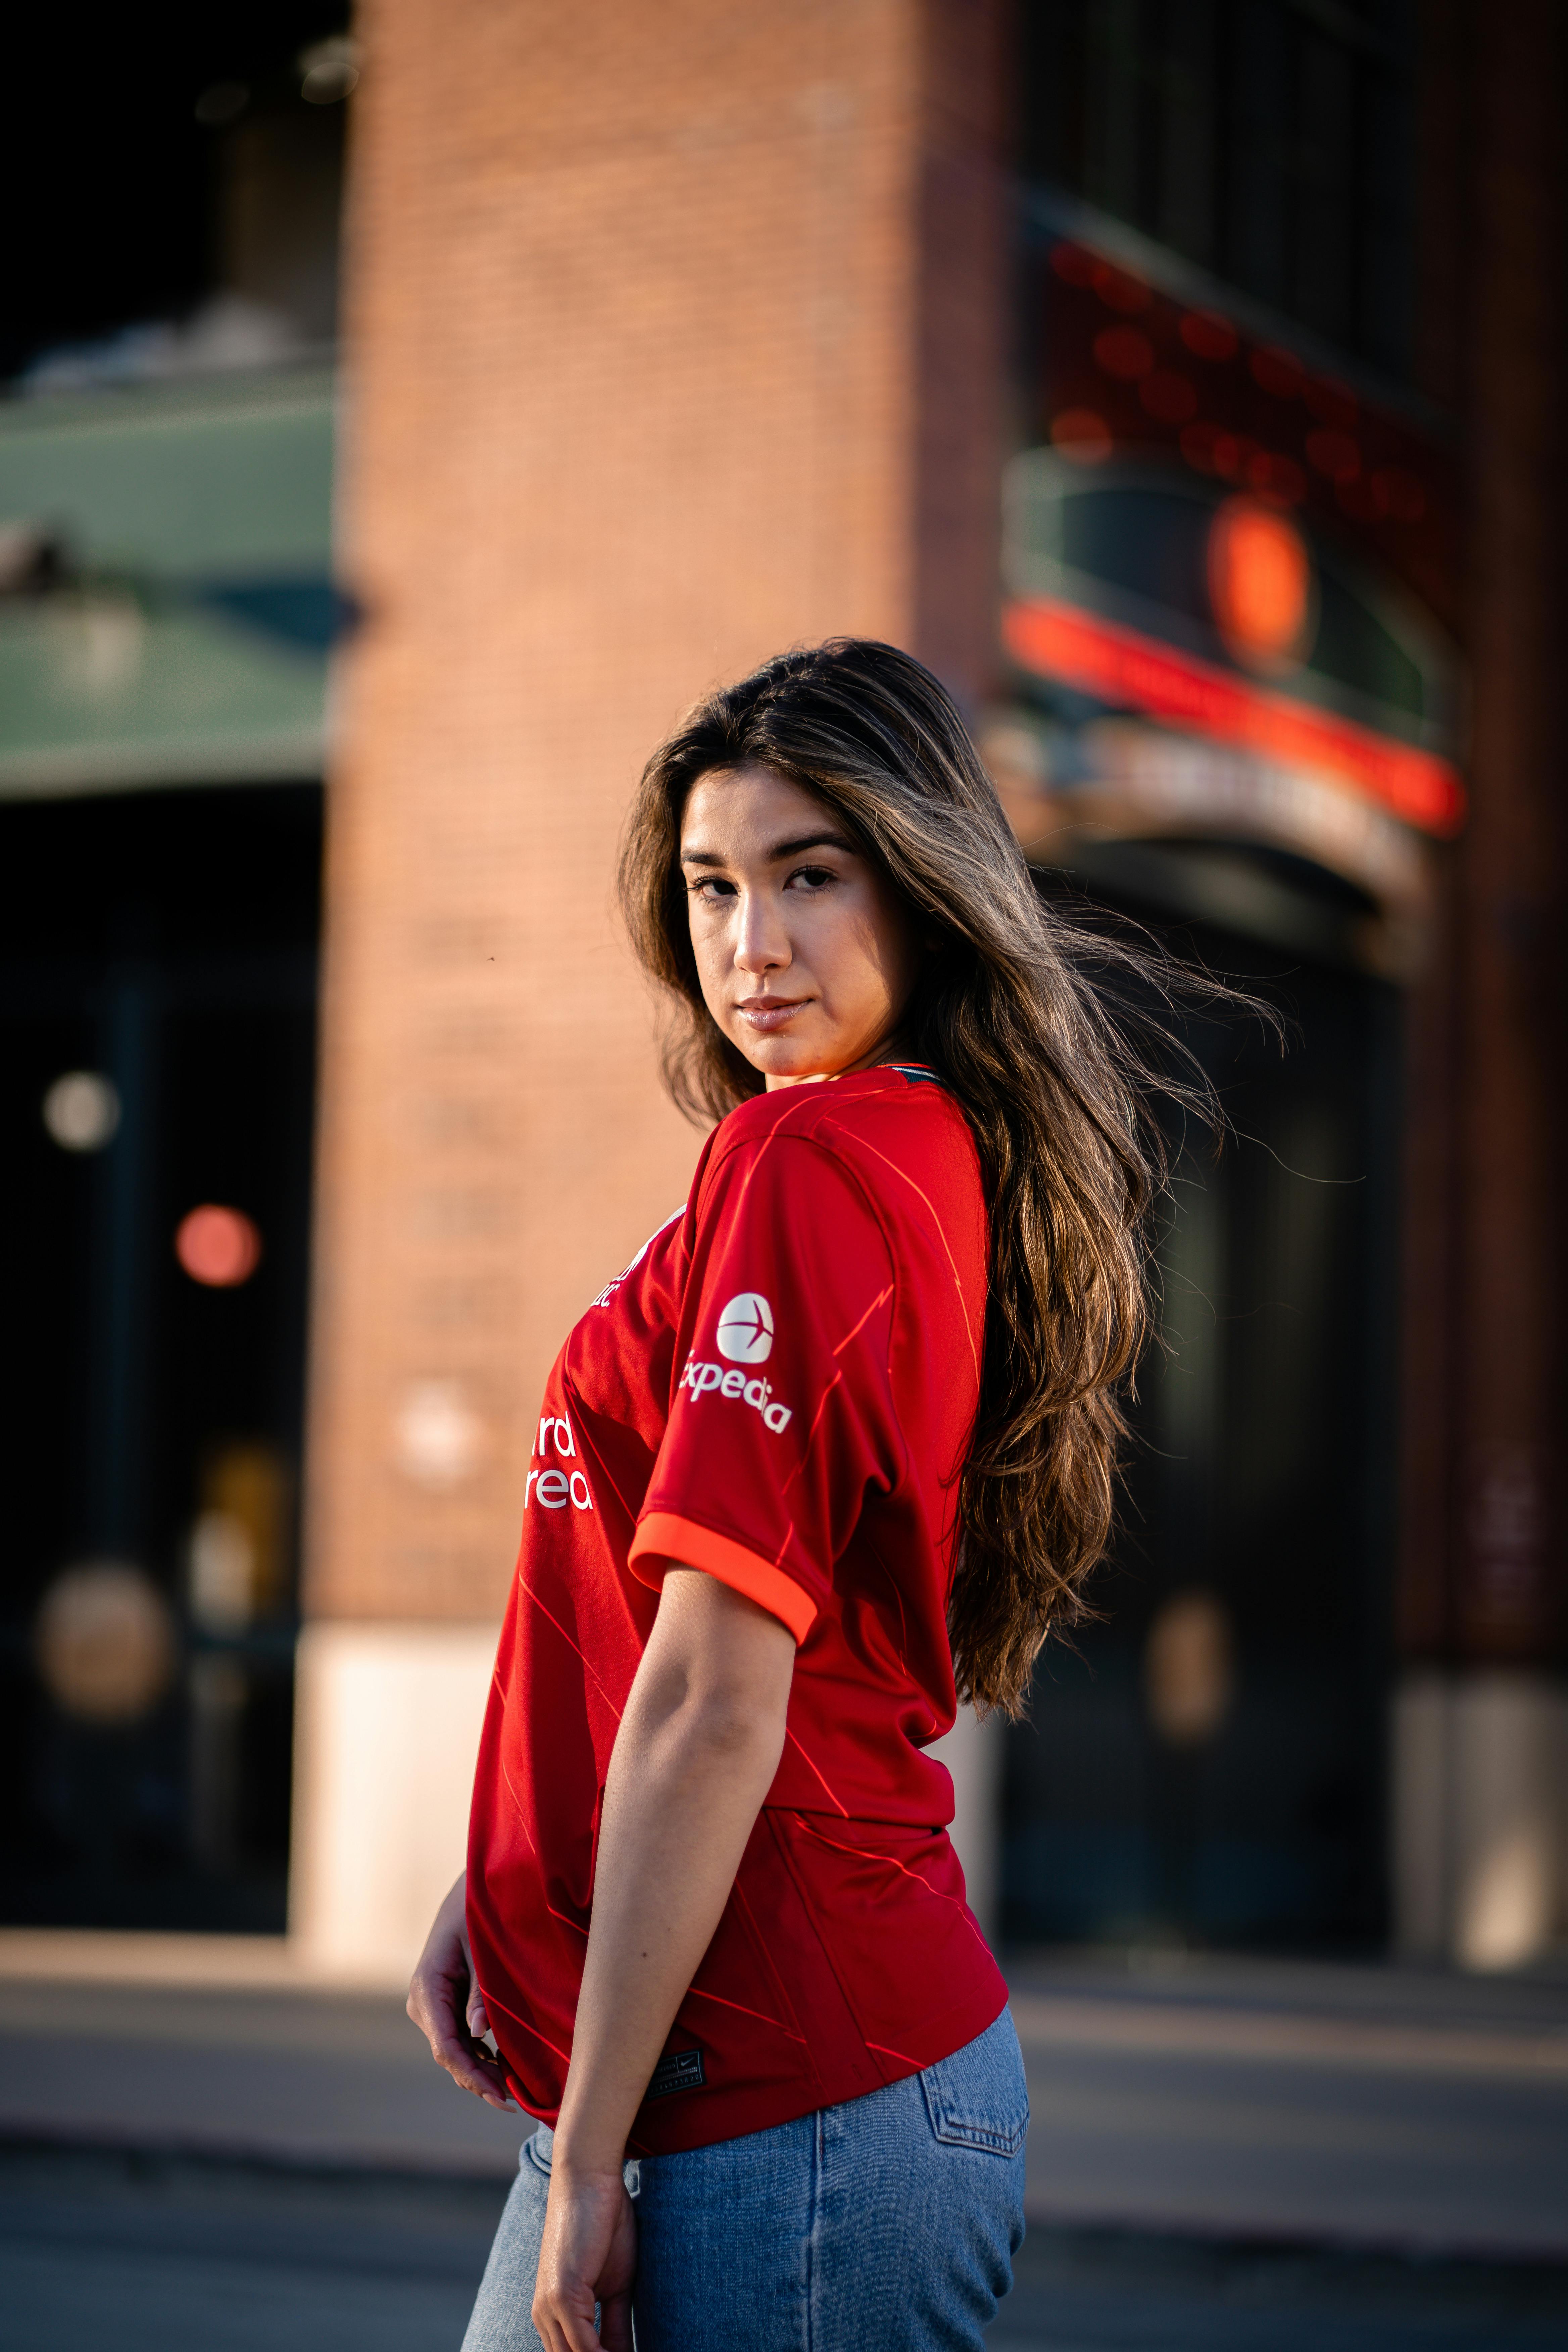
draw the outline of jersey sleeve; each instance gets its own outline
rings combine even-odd
[[[631,1573],[656,1588],[671,1562],[710,1573],[781,1619],[800,1644],[832,1592],[834,1570],[872,1486],[890,1492],[903,1474],[904,1452],[889,1372],[896,1274],[883,1227],[856,1179],[831,1150],[809,1139],[773,1135],[731,1148],[712,1171],[695,1201],[692,1257],[680,1312],[669,1418],[629,1552]]]

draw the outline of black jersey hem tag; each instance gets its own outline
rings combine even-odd
[[[650,2080],[646,2096],[651,2099],[703,2087],[706,2082],[702,2052],[699,2049],[690,2049],[667,2054],[658,2063]]]

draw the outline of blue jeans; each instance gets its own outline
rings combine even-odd
[[[634,2315],[637,2352],[975,2352],[1012,2282],[1012,2259],[1023,2240],[1024,2144],[1029,2110],[1022,2059],[1008,2011],[958,2053],[893,2085],[763,2132],[627,2167],[639,2229]],[[463,2352],[539,2352],[530,2312],[548,2190],[552,2133],[543,2126],[525,2144],[464,2342]]]

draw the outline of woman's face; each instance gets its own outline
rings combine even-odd
[[[750,767],[706,773],[690,790],[681,823],[680,862],[688,893],[690,934],[705,1003],[721,1031],[764,1076],[767,1088],[844,1074],[887,1059],[915,980],[920,952],[904,911],[880,872],[860,854],[823,803],[767,769]]]

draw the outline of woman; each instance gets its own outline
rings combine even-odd
[[[965,1700],[1017,1713],[1046,1630],[1070,1619],[1109,1528],[1120,1385],[1134,1361],[1144,1318],[1141,1232],[1153,1174],[1132,1063],[1085,974],[1083,945],[1044,905],[951,698],[918,663],[885,645],[845,640],[786,656],[698,706],[647,766],[622,861],[622,897],[639,956],[679,1010],[666,1075],[683,1108],[715,1118],[688,1202],[590,1306],[546,1384],[527,1476],[522,1542],[479,1763],[468,1870],[439,1913],[408,2000],[439,2063],[493,2106],[513,2098],[543,2126],[526,2145],[466,2347],[629,2347],[645,2351],[979,2346],[1021,2242],[1026,2084],[1003,1980],[969,1911],[948,1835],[952,1782],[927,1753]]]

